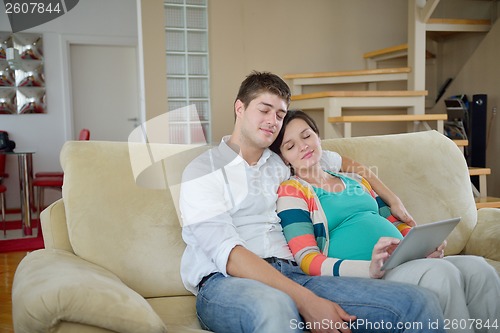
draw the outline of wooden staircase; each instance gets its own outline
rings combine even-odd
[[[447,114],[403,114],[401,115],[357,115],[347,116],[329,117],[328,122],[332,124],[342,124],[344,137],[351,137],[352,129],[351,131],[352,123],[369,122],[413,122],[414,131],[417,131],[421,125],[426,130],[431,130],[431,127],[427,124],[428,121],[437,121],[437,130],[441,133],[445,132],[443,131],[444,125],[443,121],[447,119]]]
[[[343,136],[336,122],[330,123],[328,119],[338,119],[344,116],[342,109],[356,109],[357,111],[379,109],[389,111],[394,115],[393,109],[406,109],[407,115],[423,115],[427,106],[434,106],[437,90],[429,94],[425,85],[426,79],[426,62],[434,59],[439,56],[439,49],[434,41],[449,35],[464,32],[486,32],[490,30],[492,22],[488,19],[439,18],[431,17],[441,0],[408,0],[408,43],[393,46],[365,53],[363,57],[366,65],[366,69],[347,71],[303,73],[285,75],[284,78],[290,81],[293,93],[291,107],[306,110],[322,110],[324,125],[323,136],[326,138]],[[403,90],[364,95],[357,91],[345,91],[345,85],[356,84],[356,88],[364,84],[364,91],[379,91],[379,83],[399,80],[404,86]],[[379,68],[379,64],[385,60],[401,59],[406,62],[406,66],[393,68]],[[306,93],[304,88],[310,88],[328,85],[327,91],[322,91],[318,93]],[[407,130],[412,131],[418,127],[408,125]],[[335,92],[342,83],[342,92]],[[400,121],[406,121],[403,116]],[[426,121],[423,119],[415,121]]]
[[[404,107],[410,110],[414,110],[419,108],[423,109],[424,98],[427,93],[426,91],[390,91],[367,90],[363,91],[329,91],[297,95],[292,95],[292,100],[291,107],[304,110],[319,109],[323,111],[324,122],[323,137],[328,138],[335,137],[350,136],[350,133],[343,133],[335,125],[336,121],[330,121],[337,117],[341,117],[345,108],[354,109],[379,108],[387,109]]]
[[[367,68],[371,69],[375,69],[378,67],[378,63],[387,60],[402,58],[407,58],[408,54],[408,44],[402,44],[368,52],[363,55],[363,57],[365,60]],[[426,59],[432,59],[436,57],[436,55],[426,49]]]
[[[398,81],[407,82],[411,70],[408,66],[399,68],[367,69],[347,71],[293,74],[285,75],[284,78],[290,81],[293,93],[291,107],[296,109],[309,110],[317,109],[322,110],[324,126],[322,133],[325,138],[346,136],[340,132],[338,127],[329,122],[329,118],[341,117],[345,108],[353,109],[380,108],[388,109],[401,108],[409,108],[411,113],[420,113],[416,109],[424,109],[423,99],[428,91],[393,91],[375,90],[377,82]],[[332,90],[313,93],[304,93],[304,87],[323,85],[330,85],[334,86],[340,84],[365,84],[365,90],[352,91]]]
[[[487,181],[486,176],[491,174],[491,169],[489,168],[469,167],[469,175],[472,177],[479,177],[479,188],[476,188],[471,182],[473,194],[475,199],[477,209],[484,208],[500,208],[500,198],[488,196],[487,193]],[[453,140],[458,147],[464,152],[464,148],[468,145],[468,140]]]
[[[290,82],[293,96],[290,108],[314,111],[321,110],[323,118],[322,138],[352,137],[352,125],[356,123],[408,122],[407,131],[415,131],[421,128],[432,129],[427,122],[436,122],[435,128],[443,134],[443,121],[447,120],[447,114],[426,114],[426,107],[434,106],[437,90],[429,94],[426,88],[426,70],[432,69],[436,72],[435,60],[441,56],[438,44],[440,40],[454,34],[465,32],[475,32],[484,33],[490,30],[492,23],[491,19],[473,19],[432,17],[441,0],[408,0],[408,43],[388,47],[363,54],[366,68],[357,70],[288,74],[283,77]],[[500,207],[500,199],[486,196],[486,176],[492,172],[489,168],[469,168],[471,177],[479,176],[480,182],[479,189],[474,189],[477,207]],[[401,67],[384,68],[383,63],[389,59],[392,63],[395,58],[405,62]],[[381,82],[392,82],[403,88],[400,90],[383,90]],[[463,150],[469,143],[465,140],[455,142]],[[364,114],[365,110],[377,110],[383,114]],[[352,84],[353,90],[344,90]],[[433,77],[436,73],[432,73],[429,77]],[[407,111],[401,115],[401,110]],[[356,114],[352,114],[353,109]]]
[[[408,81],[408,74],[412,70],[408,67],[402,67],[400,68],[369,69],[333,72],[323,72],[299,74],[293,74],[285,75],[284,78],[292,82],[291,86],[293,95],[299,95],[303,94],[302,86],[308,86],[330,84],[361,83],[369,83],[389,81]]]

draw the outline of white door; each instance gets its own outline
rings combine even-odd
[[[138,67],[137,63],[136,46],[118,46],[70,44],[70,59],[73,121],[75,140],[82,128],[89,128],[91,140],[118,141],[127,141],[129,133],[139,124],[140,115]]]

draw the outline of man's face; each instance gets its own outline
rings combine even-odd
[[[247,143],[263,149],[269,147],[276,138],[283,124],[283,119],[286,115],[287,105],[283,99],[276,95],[269,93],[264,93],[252,100],[246,109],[241,101],[237,101],[236,106],[236,112],[237,116],[241,122],[241,131],[242,137]]]

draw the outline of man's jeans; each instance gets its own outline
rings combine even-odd
[[[356,278],[320,276],[316,277],[305,275],[299,267],[279,261],[271,264],[286,276],[322,297],[336,302],[348,313],[357,317],[350,327],[353,332],[445,332],[442,328],[443,315],[436,296],[427,290],[415,286],[379,280]],[[242,278],[225,277],[218,272],[202,284],[197,299],[197,312],[202,327],[216,332],[236,333],[241,332],[275,333],[298,332],[312,328],[314,326],[324,328],[336,327],[331,322],[307,323],[303,322],[293,301],[287,294],[256,281]]]

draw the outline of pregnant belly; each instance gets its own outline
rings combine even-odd
[[[377,214],[372,214],[365,216],[356,216],[343,222],[334,229],[330,231],[330,243],[328,255],[335,258],[355,260],[371,260],[373,248],[380,237],[392,237],[402,239],[402,235],[393,224],[384,218]]]

